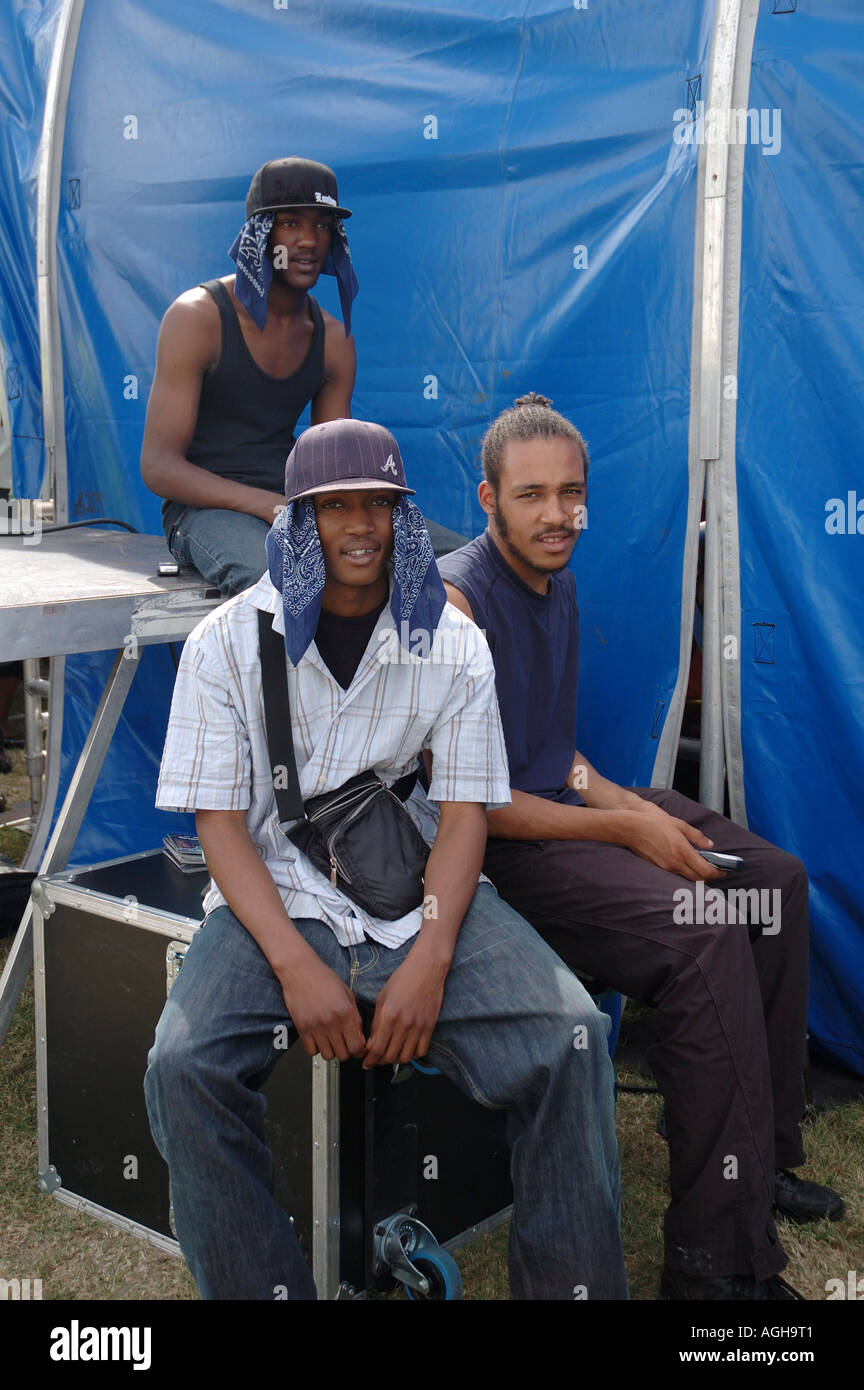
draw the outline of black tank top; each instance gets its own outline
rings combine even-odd
[[[310,295],[308,300],[315,330],[307,353],[298,370],[286,378],[271,377],[257,365],[246,346],[230,296],[220,280],[203,283],[218,307],[221,323],[221,353],[217,365],[204,376],[195,431],[186,455],[190,462],[228,479],[283,494],[285,461],[294,443],[294,426],[307,403],[316,395],[324,381],[324,326],[320,308]]]

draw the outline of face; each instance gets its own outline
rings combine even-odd
[[[296,289],[309,289],[315,284],[320,275],[329,250],[333,227],[333,213],[315,208],[299,208],[276,211],[270,242],[275,278],[283,284]]]
[[[325,559],[326,577],[325,598],[338,598],[340,591],[367,589],[377,585],[386,591],[387,580],[384,572],[393,548],[393,509],[401,495],[389,489],[363,489],[314,495],[317,526]],[[369,596],[377,601],[377,593]]]
[[[579,445],[565,437],[508,440],[503,452],[498,494],[486,481],[479,486],[480,503],[490,517],[490,530],[497,545],[519,576],[539,592],[546,592],[548,576],[566,566],[585,523],[586,488],[584,462]]]

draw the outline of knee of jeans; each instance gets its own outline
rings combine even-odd
[[[577,1050],[591,1051],[598,1048],[608,1055],[607,1039],[612,1024],[609,1016],[601,1012],[584,989],[574,980],[574,988],[562,1002],[564,1006],[563,1013],[571,1046]]]
[[[265,566],[265,556],[259,563],[237,553],[225,555],[212,555],[198,542],[190,549],[195,565],[208,581],[216,585],[223,596],[230,597],[237,595],[258,582],[264,572]]]
[[[265,565],[253,566],[249,562],[232,559],[225,567],[218,585],[221,594],[227,597],[233,597],[256,584],[264,573]]]
[[[168,1131],[186,1125],[188,1118],[187,1098],[197,1089],[196,1078],[198,1071],[194,1052],[187,1039],[175,1042],[172,1033],[158,1035],[148,1057],[148,1064],[144,1079],[144,1093],[154,1138],[160,1148]]]
[[[146,1107],[152,1134],[158,1149],[164,1154],[165,1134],[162,1122],[162,1108],[160,1104],[161,1090],[161,1067],[157,1067],[156,1051],[154,1047],[148,1057],[148,1065],[145,1073],[143,1087]]]

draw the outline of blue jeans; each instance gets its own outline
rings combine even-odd
[[[628,1297],[619,1232],[620,1188],[614,1118],[613,1073],[606,1043],[608,1019],[599,1013],[579,982],[529,926],[500,900],[491,885],[481,884],[463,921],[428,1059],[481,1105],[508,1110],[515,1200],[509,1248],[510,1298],[622,1300]],[[286,1286],[292,1299],[315,1299],[315,1286],[288,1218],[272,1196],[273,1161],[263,1137],[264,1098],[260,1089],[281,1053],[273,1047],[282,1024],[296,1042],[278,981],[255,941],[226,906],[212,912],[194,938],[158,1025],[144,1085],[154,1140],[169,1165],[177,1238],[204,1299],[273,1299],[276,1286]],[[372,942],[344,949],[325,924],[300,918],[294,925],[323,961],[352,988],[358,1000],[372,1002],[413,943],[391,951]]]
[[[218,509],[199,509],[169,501],[163,509],[163,523],[171,552],[179,563],[193,567],[225,597],[236,595],[257,582],[267,568],[265,540],[270,528],[268,523],[256,517],[237,511]]]
[[[256,517],[236,511],[193,508],[169,501],[163,508],[163,523],[171,552],[178,563],[193,567],[225,597],[236,595],[257,582],[267,568],[265,540],[270,528],[268,523]],[[467,538],[426,519],[435,554],[442,555],[464,544]]]

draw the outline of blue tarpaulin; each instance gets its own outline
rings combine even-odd
[[[140,483],[138,459],[161,314],[182,289],[234,269],[227,258],[251,174],[266,158],[301,153],[335,167],[361,290],[353,311],[359,365],[353,412],[394,429],[421,507],[443,525],[474,535],[484,522],[476,499],[480,439],[492,417],[526,390],[542,391],[584,432],[591,451],[589,523],[574,557],[582,619],[580,746],[607,774],[629,785],[648,783],[678,675],[686,517],[698,146],[674,139],[676,121],[707,83],[714,4],[468,0],[463,3],[224,0],[86,0],[74,66],[63,154],[58,246],[71,519],[109,514],[156,533],[160,504]],[[752,827],[802,855],[814,880],[815,1035],[834,1055],[864,1071],[864,942],[852,859],[862,823],[854,797],[864,771],[861,537],[825,531],[826,501],[864,487],[855,385],[861,372],[861,22],[851,1],[827,0],[816,17],[763,3],[757,30],[752,105],[783,108],[782,146],[772,157],[747,149],[742,277],[738,461],[743,611],[742,693],[747,803]],[[22,396],[11,407],[17,433],[38,432],[38,358],[32,309],[33,165],[47,27],[58,4],[13,2],[0,18],[2,68],[14,68],[5,99],[16,118],[0,139],[2,169],[22,171],[0,221],[2,337],[21,365]],[[151,807],[173,672],[165,650],[147,652],[73,857],[88,862],[157,845],[169,822]],[[79,750],[109,659],[71,659],[64,734],[64,782]],[[22,494],[38,486],[34,457],[16,442],[16,480]],[[335,282],[323,278],[315,294],[338,315]],[[770,628],[772,662],[756,654]]]
[[[864,1073],[864,914],[860,882],[864,829],[864,444],[861,437],[864,361],[864,13],[852,3],[829,2],[784,16],[763,14],[756,32],[750,104],[755,110],[782,110],[782,146],[776,156],[748,158],[745,179],[737,449],[741,546],[742,694],[745,787],[750,828],[801,856],[809,872],[813,921],[810,1033],[838,1062]]]

